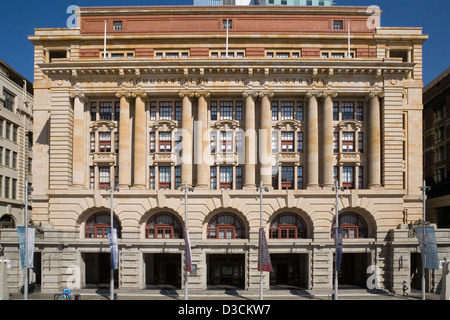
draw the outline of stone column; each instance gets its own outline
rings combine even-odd
[[[260,173],[261,179],[263,183],[263,187],[272,188],[272,161],[271,142],[272,126],[271,107],[270,100],[275,94],[271,91],[263,91],[259,93],[261,100],[261,128],[259,134],[259,149],[260,169]]]
[[[210,167],[206,160],[208,159],[203,154],[209,152],[209,143],[207,135],[208,127],[208,116],[207,103],[206,99],[209,98],[210,93],[205,91],[206,92],[196,92],[195,95],[198,99],[198,110],[197,135],[195,140],[196,154],[197,180],[196,187],[200,189],[209,189]]]
[[[134,155],[134,180],[133,187],[137,189],[145,189],[146,181],[146,156],[147,152],[146,144],[147,128],[146,123],[145,102],[147,99],[147,94],[144,92],[133,93],[133,95],[136,98],[135,103],[134,126],[134,147],[133,151]],[[121,137],[119,137],[119,145],[121,140]],[[119,181],[120,183],[120,176]]]
[[[184,185],[184,181],[187,181],[188,187],[192,187],[193,182],[192,177],[193,165],[192,167],[193,147],[193,121],[192,104],[192,100],[194,96],[194,92],[190,91],[183,92],[179,92],[179,95],[182,99],[182,144],[181,167],[181,171],[182,185]]]
[[[246,99],[245,106],[245,157],[244,178],[244,182],[243,189],[256,189],[255,176],[256,154],[256,137],[255,104],[255,100],[257,97],[257,93],[253,92],[245,91],[242,96]]]
[[[115,94],[120,100],[120,108],[119,131],[119,155],[118,159],[119,173],[119,188],[126,189],[130,188],[131,182],[131,150],[130,137],[131,133],[130,128],[130,103],[131,93],[127,92],[119,92]]]
[[[334,156],[333,147],[333,103],[332,98],[338,97],[336,92],[323,92],[322,96],[324,100],[322,107],[322,141],[321,145],[322,161],[322,184],[324,188],[332,188],[334,185],[334,177],[333,160]]]
[[[377,188],[381,187],[381,132],[380,128],[381,124],[380,119],[380,103],[379,98],[383,97],[383,92],[374,91],[369,94],[370,99],[369,122],[369,157],[368,155],[369,163],[369,188]]]
[[[319,138],[318,131],[318,110],[317,93],[313,92],[308,92],[306,97],[310,100],[308,101],[307,120],[307,126],[306,149],[306,188],[319,188],[318,177],[319,160],[318,147]]]
[[[83,93],[76,93],[71,95],[74,100],[73,144],[72,157],[73,164],[72,165],[72,179],[73,187],[78,188],[85,188],[85,170],[86,166],[85,159],[85,141],[87,137],[85,127],[85,104],[89,101]]]

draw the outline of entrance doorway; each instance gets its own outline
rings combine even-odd
[[[166,286],[179,289],[181,288],[181,254],[153,253],[149,254],[144,254],[144,258],[146,274],[146,285],[154,285],[166,287]]]
[[[245,283],[245,267],[244,254],[207,254],[208,275],[207,284],[211,286],[230,286],[242,289],[244,289]]]
[[[108,287],[109,289],[110,284],[111,272],[111,268],[110,253],[83,253],[82,256],[84,262],[85,268],[85,284],[87,288],[92,287]],[[114,270],[114,286],[117,287],[118,283],[118,270]]]
[[[370,253],[343,253],[342,258],[341,264],[338,276],[339,285],[348,285],[361,287],[366,288],[367,276],[366,272],[370,262]]]
[[[410,280],[410,288],[413,289],[421,290],[422,288],[422,262],[421,253],[411,253],[411,259]]]
[[[280,287],[286,288],[287,287],[299,287],[306,288],[307,286],[308,271],[307,266],[308,254],[271,254],[271,259],[273,271],[270,274],[270,284],[273,288]]]

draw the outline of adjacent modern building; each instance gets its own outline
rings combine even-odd
[[[0,60],[0,230],[15,230],[16,226],[24,226],[24,205],[26,181],[32,186],[32,152],[33,130],[32,126],[33,90],[32,83],[26,79],[2,60]]]
[[[427,214],[430,218],[430,221],[436,224],[437,228],[450,228],[450,121],[450,67],[441,74],[424,88],[424,176],[428,186],[432,187],[428,193],[427,210]]]
[[[343,254],[338,283],[365,287],[368,277],[377,269],[378,287],[398,292],[404,279],[410,280],[412,288],[420,288],[421,266],[419,247],[411,225],[422,218],[421,190],[422,180],[422,45],[427,38],[420,28],[380,27],[367,7],[312,6],[282,7],[219,7],[120,7],[80,8],[77,29],[37,29],[29,38],[35,47],[33,177],[34,181],[32,222],[41,229],[35,245],[35,280],[43,292],[55,292],[67,287],[78,289],[110,283],[110,252],[106,229],[110,224],[110,196],[113,191],[114,226],[118,229],[119,265],[114,282],[119,289],[140,290],[162,286],[184,287],[185,226],[189,231],[194,269],[187,274],[191,289],[206,289],[224,285],[247,290],[259,289],[258,234],[262,222],[274,271],[264,273],[264,289],[286,287],[331,292],[333,285],[335,244],[332,232],[336,218],[334,182],[344,189],[338,196],[339,225],[343,228]],[[18,267],[17,240],[1,243],[14,266],[9,272],[11,290],[20,288],[21,271]],[[449,255],[449,229],[437,229],[439,257]],[[427,273],[427,290],[439,290],[440,270]],[[261,222],[259,184],[264,185]],[[193,188],[185,203],[184,183]]]

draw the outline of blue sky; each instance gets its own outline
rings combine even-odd
[[[192,0],[63,0],[0,0],[1,15],[0,22],[0,58],[27,78],[33,82],[33,45],[27,40],[28,35],[34,34],[34,28],[66,27],[66,22],[70,15],[66,12],[69,5],[88,6],[148,5],[192,5]],[[416,27],[423,27],[423,33],[429,35],[429,39],[424,45],[424,86],[450,66],[450,0],[334,0],[336,5],[363,6],[378,5],[383,11],[381,18],[381,26]]]

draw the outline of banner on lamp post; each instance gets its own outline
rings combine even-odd
[[[27,265],[28,268],[33,268],[34,262],[34,255],[35,233],[35,228],[29,227],[28,228],[27,254],[26,254],[28,262]],[[19,242],[19,247],[21,263],[21,269],[25,268],[25,247],[26,231],[24,226],[19,226],[17,227],[17,231]]]
[[[272,272],[272,266],[266,238],[265,233],[263,228],[259,228],[259,241],[258,262],[258,271],[263,271]]]
[[[336,271],[339,271],[342,258],[342,250],[343,246],[342,237],[342,228],[338,226],[337,231],[338,234],[336,236],[336,228],[335,228],[332,230],[335,242],[336,248],[336,257],[337,261],[336,266]]]
[[[426,269],[433,269],[438,270],[440,262],[438,257],[436,239],[435,235],[435,231],[433,227],[416,227],[415,230],[418,239],[422,260]],[[423,237],[425,232],[425,238]]]
[[[192,264],[191,251],[191,247],[190,243],[189,234],[187,228],[184,229],[185,235],[185,258],[186,270],[187,272],[191,272],[192,270]]]
[[[111,255],[111,269],[113,270],[117,270],[118,268],[118,246],[117,233],[117,229],[113,228],[111,233],[111,227],[107,227],[107,231],[109,240]]]

